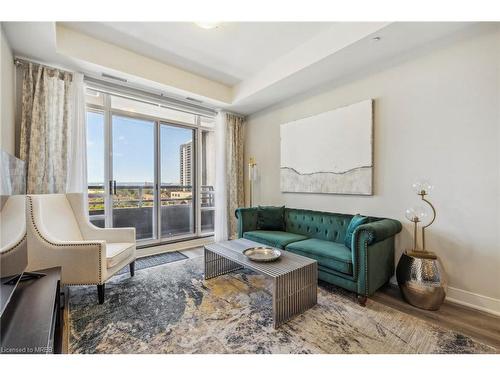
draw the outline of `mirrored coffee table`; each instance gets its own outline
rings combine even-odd
[[[314,306],[317,302],[317,285],[318,275],[317,262],[312,259],[281,250],[282,256],[274,262],[264,263],[252,261],[241,253],[246,249],[263,245],[259,243],[244,239],[238,239],[211,244],[204,247],[204,276],[206,280],[244,268],[248,268],[262,275],[272,278],[273,284],[273,314],[274,328],[278,327],[295,316]]]

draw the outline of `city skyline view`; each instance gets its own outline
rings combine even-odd
[[[113,132],[113,178],[119,184],[133,184],[154,183],[154,122],[119,116],[112,116]],[[181,184],[180,174],[181,162],[179,149],[181,145],[193,140],[193,131],[189,129],[171,126],[162,124],[160,129],[161,161],[161,184]],[[88,111],[87,116],[87,140],[88,184],[104,184],[104,117],[102,113]]]

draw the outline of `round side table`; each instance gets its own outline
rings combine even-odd
[[[399,287],[405,300],[410,304],[417,307],[428,310],[438,310],[445,299],[447,283],[446,276],[441,262],[435,253],[424,251],[404,251],[397,265],[396,274]]]

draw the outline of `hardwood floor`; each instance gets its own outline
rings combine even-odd
[[[448,329],[454,330],[496,348],[497,352],[500,353],[500,317],[464,306],[450,302],[445,302],[438,311],[431,311],[423,310],[408,304],[402,298],[398,287],[393,285],[389,285],[380,289],[375,295],[370,298],[385,305],[432,323]]]

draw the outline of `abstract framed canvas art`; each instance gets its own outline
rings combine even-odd
[[[372,195],[373,165],[373,101],[369,99],[364,101],[343,107],[306,118],[282,124],[280,128],[281,140],[281,162],[280,169],[281,191],[286,192],[326,193],[341,194]]]

